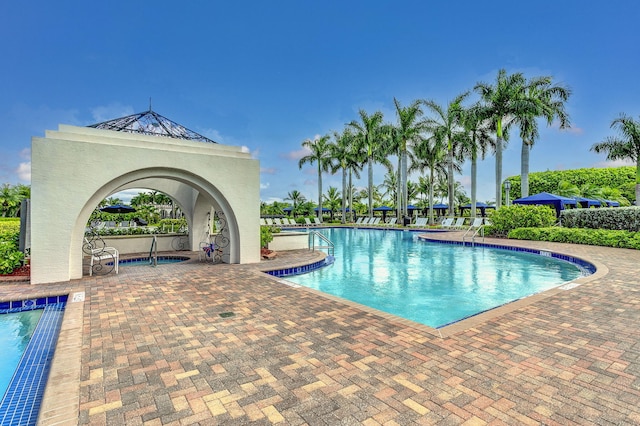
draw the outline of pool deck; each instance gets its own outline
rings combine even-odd
[[[640,251],[564,244],[496,240],[500,243],[547,249],[589,260],[599,268],[597,273],[564,290],[555,289],[440,330],[436,330],[274,278],[259,271],[268,267],[278,268],[313,262],[317,253],[302,251],[282,253],[274,260],[251,265],[215,265],[195,261],[151,267],[122,267],[120,273],[43,286],[10,283],[0,285],[0,299],[7,300],[45,293],[84,292],[85,300],[70,304],[69,320],[58,344],[67,354],[56,357],[57,374],[70,376],[57,390],[51,382],[44,402],[64,393],[66,402],[53,402],[41,416],[41,424],[160,425],[327,424],[467,424],[628,425],[640,423]],[[431,233],[430,237],[461,240],[461,232]]]

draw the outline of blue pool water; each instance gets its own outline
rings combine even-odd
[[[482,247],[467,247],[421,241],[417,240],[415,232],[365,230],[346,228],[329,228],[318,230],[335,243],[335,261],[332,266],[322,268],[308,274],[286,277],[290,281],[309,287],[433,327],[440,327],[515,300],[549,289],[582,276],[582,272],[575,264],[552,258],[533,254]]]
[[[11,379],[43,312],[42,309],[28,311],[4,314],[0,314],[0,356],[0,395],[4,395]]]

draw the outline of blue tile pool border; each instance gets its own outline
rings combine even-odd
[[[157,258],[158,261],[175,261],[173,262],[166,262],[169,263],[178,263],[187,261],[191,259],[190,257],[183,256],[163,255],[159,255]],[[120,259],[119,262],[119,266],[129,266],[128,264],[141,262],[144,261],[149,261],[149,257],[136,257],[138,258]],[[114,262],[110,262],[109,265]]]
[[[329,265],[334,262],[334,256],[327,256],[325,259],[306,265],[295,267],[286,268],[267,271],[263,271],[270,275],[281,278],[282,277],[298,275],[307,273]]]
[[[457,245],[472,247],[481,247],[527,253],[539,255],[569,262],[575,264],[581,271],[584,277],[595,273],[597,269],[595,265],[583,259],[576,257],[554,252],[549,250],[541,249],[534,249],[530,248],[496,244],[472,242],[468,241],[457,241],[432,239],[423,235],[416,237],[420,240],[425,241],[442,244]]]
[[[68,295],[61,295],[16,301],[0,302],[0,313],[11,313],[39,309],[44,310],[40,319],[0,403],[0,425],[35,425],[37,420],[58,337],[62,322]]]

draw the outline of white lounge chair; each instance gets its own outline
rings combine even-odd
[[[397,217],[392,217],[386,225],[387,227],[391,227],[395,226],[397,221]]]
[[[454,218],[445,218],[441,224],[441,227],[444,229],[451,229],[453,225]]]
[[[314,224],[317,225],[322,225],[322,224],[317,217],[314,217],[313,220],[314,220]]]
[[[308,220],[310,219],[305,217],[304,220],[305,220],[305,224],[308,226],[312,226],[312,224],[310,220]]]
[[[265,220],[267,225],[270,226],[274,225],[274,223],[272,219],[270,218],[266,218]]]
[[[289,225],[292,226],[296,226],[296,227],[300,225],[293,219],[292,218],[288,218]]]
[[[463,229],[464,227],[465,218],[463,217],[459,217],[461,218],[457,218],[455,222],[452,226],[452,228],[457,229]]]
[[[357,225],[362,224],[364,217],[360,217],[356,220],[355,224]]]
[[[261,226],[265,226],[266,224],[265,220],[264,218],[260,218],[260,224]]]
[[[283,225],[282,224],[279,218],[273,218],[273,221],[274,225],[279,226]]]
[[[417,220],[416,221],[415,224],[410,225],[410,226],[415,227],[427,227],[427,218],[419,217],[415,219]]]
[[[482,226],[483,224],[483,218],[474,218],[469,228],[478,228]]]
[[[374,221],[370,221],[370,225],[378,225],[380,223],[381,219],[380,217],[377,217],[372,220]]]

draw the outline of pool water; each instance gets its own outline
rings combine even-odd
[[[386,230],[368,230],[344,228],[319,229],[335,244],[335,261],[332,265],[307,274],[289,277],[289,281],[312,288],[426,325],[437,328],[518,299],[552,288],[582,276],[582,272],[575,264],[541,255],[481,247],[468,247],[420,241],[416,237],[417,233]]]
[[[122,259],[119,262],[119,266],[149,266],[151,265],[150,261],[148,257],[142,257],[144,258]],[[189,257],[175,256],[158,256],[157,261],[157,265],[166,264],[179,263],[190,259]]]
[[[0,396],[5,394],[6,390],[20,360],[43,313],[42,309],[12,313],[0,314],[0,356]]]

